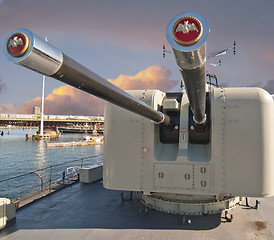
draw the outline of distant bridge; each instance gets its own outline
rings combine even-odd
[[[98,128],[102,128],[104,123],[104,117],[102,116],[84,116],[62,115],[44,115],[44,126],[47,127],[54,128],[58,127],[79,126],[86,126],[88,125],[93,127],[95,124]],[[0,114],[0,127],[6,127],[10,125],[12,126],[23,127],[39,127],[40,125],[41,119],[41,115],[39,114]]]

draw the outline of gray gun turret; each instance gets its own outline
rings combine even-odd
[[[205,64],[205,46],[209,31],[208,22],[201,16],[190,11],[175,16],[168,25],[166,34],[177,61],[186,92],[166,93],[156,90],[133,90],[125,92],[79,64],[48,43],[25,29],[20,29],[10,34],[6,43],[6,55],[11,61],[47,75],[106,100],[105,109],[104,186],[109,189],[137,191],[137,195],[143,204],[158,210],[180,214],[208,214],[217,213],[240,204],[242,196],[262,197],[274,195],[274,153],[273,149],[274,121],[273,101],[270,94],[259,88],[212,88],[206,93]]]

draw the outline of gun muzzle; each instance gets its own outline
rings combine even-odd
[[[137,99],[86,68],[64,54],[59,50],[47,42],[35,35],[27,29],[18,29],[9,35],[6,42],[6,50],[5,52],[8,59],[13,62],[26,67],[43,74],[49,76],[82,90],[123,108],[147,118],[159,124],[170,125],[170,118],[161,112],[156,110]]]
[[[191,12],[184,12],[174,17],[167,26],[166,36],[168,41],[172,47],[184,83],[185,89],[189,99],[190,107],[192,111],[194,120],[198,124],[203,124],[206,120],[205,108],[206,100],[206,74],[205,69],[206,55],[206,51],[205,47],[207,38],[209,33],[209,27],[206,19],[198,14]]]

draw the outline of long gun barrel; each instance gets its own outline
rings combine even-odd
[[[198,124],[203,124],[206,120],[205,108],[206,100],[206,79],[205,64],[206,60],[205,45],[209,31],[209,27],[205,18],[198,14],[191,12],[184,12],[174,17],[168,25],[166,33],[167,39],[173,49],[173,51],[183,79],[186,92],[188,96],[194,120]]]
[[[170,125],[170,118],[166,115],[159,111],[157,111],[136,98],[127,93],[78,63],[47,42],[35,35],[27,29],[18,29],[9,35],[6,42],[6,55],[9,60],[38,72],[56,79],[87,92],[98,97],[135,113],[152,120],[157,124]]]

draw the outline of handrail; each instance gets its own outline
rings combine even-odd
[[[62,183],[62,179],[64,183],[66,179],[71,181],[70,176],[65,174],[60,179],[60,166],[67,166],[63,168],[61,173],[66,172],[65,170],[70,167],[69,164],[78,162],[77,167],[81,168],[89,163],[83,163],[92,160],[97,157],[103,156],[103,154],[98,154],[92,156],[76,159],[62,163],[53,165],[33,171],[22,174],[5,179],[0,180],[0,184],[5,187],[0,187],[0,191],[2,188],[1,196],[5,195],[4,196],[14,200],[31,196],[36,193],[41,192],[47,191],[50,195],[52,188],[54,184]],[[27,177],[29,175],[34,175],[38,176],[41,184],[37,185],[37,180],[33,180],[29,179],[23,181],[19,178]],[[18,190],[19,191],[15,194],[13,190],[9,192],[10,189],[17,189],[22,187],[22,191]],[[93,160],[90,164],[94,164]]]
[[[44,183],[43,185],[43,180],[42,176],[35,172],[31,172],[30,174],[34,174],[38,176],[40,178],[41,182],[41,187],[40,191],[43,191],[43,187]]]
[[[14,179],[25,176],[31,174],[33,174],[35,172],[42,171],[48,169],[52,168],[50,167],[55,167],[63,165],[70,163],[79,161],[82,160],[80,161],[87,159],[93,158],[96,157],[101,156],[104,154],[100,154],[98,155],[93,156],[77,159],[73,160],[63,163],[49,166],[49,167],[38,169],[34,171],[29,172],[19,175],[12,177],[2,180],[0,180],[0,183]]]

